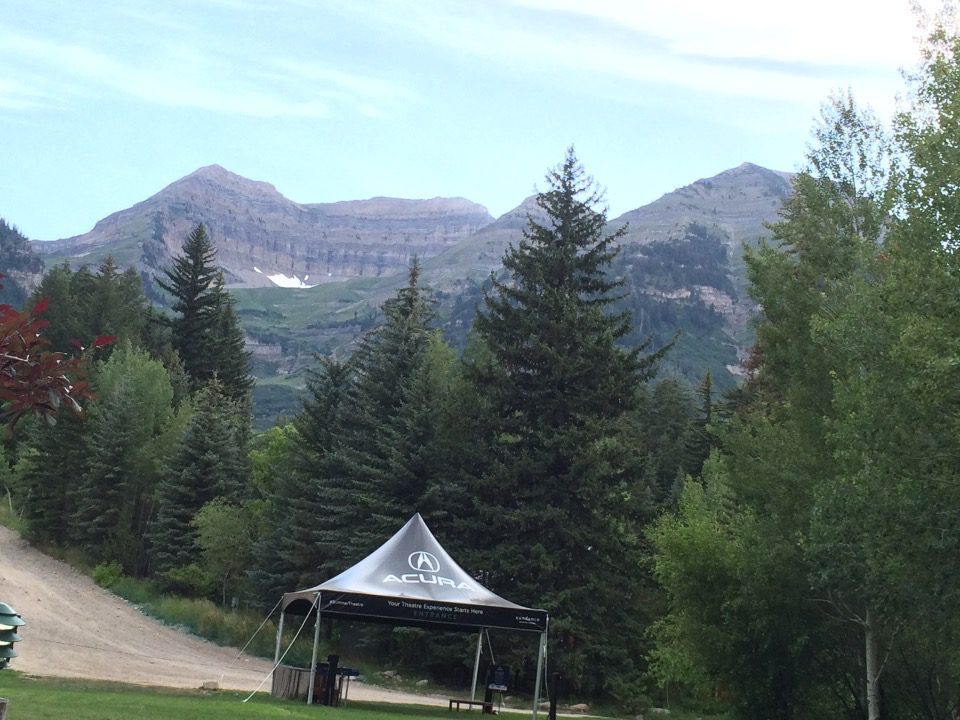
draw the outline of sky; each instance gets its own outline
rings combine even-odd
[[[85,233],[100,219],[145,199],[197,168],[215,163],[250,179],[267,181],[296,203],[316,203],[384,196],[412,198],[467,197],[499,217],[545,185],[544,176],[572,145],[587,170],[604,189],[611,219],[698,179],[747,162],[790,172],[801,167],[820,108],[831,93],[850,91],[882,119],[890,117],[906,87],[901,70],[916,67],[920,31],[908,0],[725,0],[144,0],[0,0],[0,215],[32,239],[49,240]]]

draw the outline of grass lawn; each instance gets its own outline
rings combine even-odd
[[[444,708],[352,702],[343,707],[308,706],[302,703],[271,698],[268,693],[259,693],[246,703],[241,701],[249,694],[232,691],[207,692],[198,690],[177,690],[74,679],[38,678],[22,675],[12,670],[5,670],[0,673],[0,696],[9,699],[7,720],[154,720],[241,720],[245,718],[268,720],[274,718],[324,720],[381,720],[425,718],[450,718],[450,713]]]

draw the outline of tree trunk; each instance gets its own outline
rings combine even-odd
[[[8,704],[9,702],[7,698],[0,698],[0,720],[5,720],[6,717]]]
[[[878,641],[873,625],[871,612],[867,608],[864,626],[865,635],[866,683],[868,714],[868,720],[880,720],[879,672],[880,674]]]

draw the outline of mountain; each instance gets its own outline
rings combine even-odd
[[[755,243],[758,237],[764,233],[763,223],[774,221],[783,201],[791,194],[791,174],[767,169],[750,163],[744,163],[737,167],[723,172],[713,177],[699,180],[665,195],[654,202],[621,215],[613,223],[630,223],[630,236],[646,241],[669,240],[677,230],[691,222],[717,227],[726,234],[728,247],[737,251],[742,242]]]
[[[356,277],[377,277],[403,272],[414,255],[425,258],[434,256],[493,220],[485,208],[462,198],[411,200],[386,198],[318,204],[300,204],[288,199],[268,183],[249,180],[212,164],[173,183],[146,200],[99,221],[90,232],[62,240],[32,244],[48,263],[97,264],[110,253],[121,267],[136,266],[147,279],[159,273],[179,251],[185,238],[198,223],[204,223],[213,241],[229,287],[309,286]]]
[[[792,193],[791,174],[767,169],[750,163],[744,163],[737,167],[680,188],[647,205],[628,212],[615,219],[612,224],[616,226],[626,224],[628,229],[624,242],[626,256],[644,257],[644,247],[658,243],[674,244],[690,235],[692,227],[695,235],[703,228],[725,248],[729,276],[733,287],[723,292],[716,283],[692,288],[723,314],[733,335],[742,344],[748,342],[747,324],[754,307],[746,295],[746,277],[743,259],[743,245],[755,246],[759,239],[768,235],[766,225],[776,221],[783,202]]]
[[[0,274],[0,304],[8,304],[18,308],[25,302],[32,287],[37,284],[42,276],[44,264],[41,258],[33,251],[27,238],[22,235],[16,227],[8,224],[4,219],[0,218]]]
[[[197,170],[146,200],[103,219],[87,234],[48,243],[32,243],[48,263],[97,264],[110,253],[120,266],[137,266],[148,286],[179,251],[184,238],[197,223],[205,222],[232,292],[255,361],[257,413],[262,424],[296,410],[296,392],[315,353],[347,354],[360,334],[378,322],[381,304],[406,282],[406,270],[413,255],[421,258],[423,283],[435,290],[438,316],[448,343],[462,348],[490,274],[500,272],[507,247],[520,243],[528,216],[543,219],[533,196],[495,220],[482,206],[462,198],[407,200],[387,198],[320,204],[300,204],[287,199],[268,183],[251,181],[215,165]],[[791,192],[790,175],[746,163],[709,178],[700,179],[609,221],[609,232],[626,227],[613,273],[624,281],[624,294],[618,305],[633,315],[635,329],[626,341],[635,344],[649,341],[651,348],[673,343],[662,370],[694,384],[710,369],[717,389],[731,388],[737,381],[740,357],[752,341],[747,321],[754,309],[747,295],[742,246],[756,244]]]

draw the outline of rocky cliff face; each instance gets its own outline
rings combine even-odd
[[[792,193],[791,174],[771,170],[749,163],[745,163],[710,178],[702,179],[666,194],[654,202],[626,213],[615,220],[615,224],[629,223],[628,242],[650,242],[658,240],[668,240],[690,223],[716,227],[726,234],[729,247],[739,255],[742,242],[752,245],[765,233],[764,224],[776,220],[783,201]]]
[[[111,253],[120,265],[136,265],[147,275],[155,274],[178,253],[185,238],[198,223],[204,223],[218,251],[218,263],[224,268],[230,287],[305,286],[357,277],[376,277],[404,272],[413,256],[425,259],[439,254],[493,220],[485,208],[462,198],[411,200],[387,198],[320,204],[298,204],[284,197],[269,183],[250,181],[213,164],[184,177],[143,202],[109,216],[84,235],[47,243],[34,243],[34,248],[52,262],[95,263]]]
[[[679,243],[689,236],[692,227],[717,239],[726,250],[726,271],[731,283],[727,288],[714,287],[708,291],[702,288],[694,297],[709,298],[709,304],[724,316],[731,336],[739,346],[749,341],[748,322],[755,308],[746,291],[746,277],[743,259],[743,245],[755,246],[760,239],[769,235],[766,225],[777,220],[784,200],[792,193],[791,174],[774,171],[749,163],[745,163],[710,178],[705,178],[666,194],[654,202],[624,214],[611,223],[615,226],[627,224],[628,229],[624,241],[624,255],[640,259],[645,255],[645,247],[653,243]],[[677,291],[692,289],[679,287]]]

